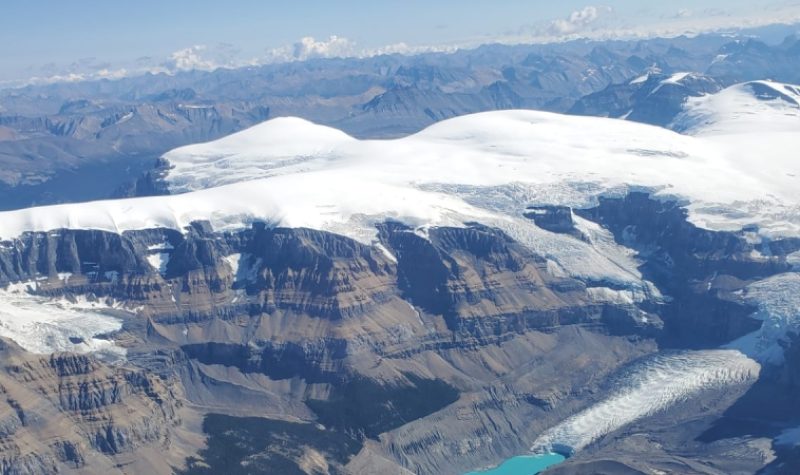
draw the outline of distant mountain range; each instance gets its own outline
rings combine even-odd
[[[0,209],[12,209],[32,205],[102,198],[136,193],[135,181],[154,167],[159,156],[176,146],[216,139],[276,116],[295,116],[332,126],[360,138],[389,138],[414,133],[437,121],[474,112],[519,108],[621,118],[666,126],[681,109],[684,99],[715,91],[734,83],[765,78],[790,83],[800,82],[800,38],[791,35],[778,44],[768,44],[750,37],[711,34],[688,38],[596,42],[582,41],[543,45],[489,45],[450,54],[434,53],[411,56],[391,55],[360,59],[329,59],[228,70],[150,75],[122,79],[32,86],[0,91]]]

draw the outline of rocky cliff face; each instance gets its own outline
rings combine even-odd
[[[55,354],[48,356],[33,356],[22,351],[13,344],[2,342],[3,365],[0,371],[0,390],[4,399],[0,412],[2,430],[0,436],[0,465],[4,473],[42,474],[76,470],[86,473],[98,473],[114,468],[116,456],[137,453],[140,449],[152,447],[167,451],[170,447],[171,431],[180,421],[177,415],[176,399],[168,383],[142,371],[108,367],[90,357],[70,354]]]
[[[673,300],[662,308],[666,331],[661,339],[665,344],[693,347],[723,344],[758,328],[761,324],[748,318],[753,309],[746,305],[733,302],[725,296],[743,288],[747,283],[790,270],[791,266],[785,260],[784,246],[780,243],[756,245],[748,241],[746,233],[717,232],[700,229],[687,221],[687,211],[674,202],[665,202],[654,200],[644,193],[632,193],[621,199],[601,199],[598,207],[577,213],[602,224],[613,232],[618,242],[636,250],[645,261],[642,270],[646,278],[653,282]],[[777,252],[759,252],[759,246],[775,247]]]
[[[360,473],[370,466],[402,467],[418,473],[457,473],[522,452],[538,434],[599,398],[607,388],[604,382],[620,368],[663,347],[713,347],[758,328],[749,308],[732,297],[750,281],[787,270],[786,256],[797,249],[792,241],[752,244],[744,234],[704,231],[688,223],[683,208],[636,192],[623,198],[602,199],[597,207],[585,210],[550,207],[530,208],[527,216],[540,228],[590,246],[592,239],[577,227],[575,215],[600,223],[613,233],[617,243],[637,251],[643,276],[654,283],[664,297],[619,298],[626,289],[598,288],[599,283],[555,272],[550,263],[500,230],[482,225],[419,231],[391,221],[378,226],[377,242],[369,246],[339,235],[306,229],[274,228],[261,223],[237,232],[215,232],[205,223],[195,223],[182,233],[158,229],[122,233],[68,230],[28,234],[0,245],[0,285],[27,286],[28,292],[72,305],[96,302],[112,309],[123,322],[121,330],[105,336],[127,350],[125,362],[110,366],[86,356],[33,357],[11,348],[0,380],[8,395],[2,452],[8,470],[50,473],[67,466],[94,471],[116,457],[170,444],[181,431],[201,431],[197,422],[185,423],[178,415],[178,405],[190,406],[200,412],[271,418],[269,435],[253,428],[265,440],[311,437],[306,449],[288,452],[250,443],[241,460],[272,460],[295,468],[325,466]],[[69,422],[48,445],[28,436],[55,426],[33,424],[44,413]],[[234,442],[221,433],[210,438],[203,454],[212,465],[219,450]],[[195,458],[184,469],[191,473],[206,473]],[[235,421],[211,418],[207,430]],[[342,446],[330,434],[348,437]]]

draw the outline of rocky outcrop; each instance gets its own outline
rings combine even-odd
[[[250,260],[251,270],[254,277],[244,285],[249,294],[255,294],[262,312],[269,313],[277,309],[305,313],[312,316],[333,319],[340,319],[357,317],[365,314],[390,298],[396,279],[394,265],[377,249],[334,234],[310,230],[269,229],[265,227],[257,227],[244,243],[242,250]]]
[[[619,307],[612,311],[604,305],[592,302],[588,297],[586,284],[573,278],[553,276],[546,268],[546,261],[498,230],[476,225],[465,228],[432,228],[425,238],[397,224],[387,224],[381,228],[381,238],[387,247],[397,256],[398,286],[404,297],[430,314],[443,316],[449,328],[458,335],[467,338],[492,338],[515,332],[574,324],[603,324],[606,319],[628,314],[632,309]],[[635,333],[641,329],[630,326],[619,330]]]
[[[44,233],[28,233],[12,241],[6,241],[0,253],[0,286],[9,282],[32,281],[41,276],[54,276],[60,274],[93,275],[100,279],[112,272],[123,274],[144,273],[148,265],[136,251],[131,241],[120,235],[99,231],[79,231],[63,230],[58,232]]]
[[[3,401],[0,408],[0,457],[3,473],[29,473],[44,474],[57,473],[69,469],[79,469],[85,473],[100,473],[118,454],[133,453],[147,447],[169,448],[173,428],[179,423],[175,396],[167,383],[140,370],[111,368],[87,356],[67,354],[36,356],[25,353],[10,343],[2,343],[3,364],[0,373],[0,391]]]
[[[527,208],[524,216],[534,221],[538,227],[552,232],[559,233],[570,234],[580,238],[582,237],[580,233],[576,228],[572,213],[572,208],[565,206],[533,206]]]

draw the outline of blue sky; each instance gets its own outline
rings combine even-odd
[[[106,70],[108,74],[123,69],[129,72],[142,68],[179,68],[204,67],[328,55],[361,55],[383,50],[390,45],[389,51],[414,51],[418,48],[469,45],[496,40],[523,41],[527,38],[556,39],[561,36],[622,32],[641,34],[679,28],[702,29],[755,21],[781,19],[800,11],[800,3],[782,0],[706,0],[657,2],[626,0],[609,0],[599,3],[583,1],[479,0],[346,0],[266,1],[244,0],[139,0],[135,2],[108,0],[2,0],[0,7],[0,81]]]

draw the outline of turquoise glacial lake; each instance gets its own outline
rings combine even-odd
[[[531,455],[519,456],[508,459],[497,467],[484,471],[478,471],[470,472],[464,475],[534,475],[539,473],[549,467],[565,461],[565,457],[559,454],[543,454],[541,455]]]

